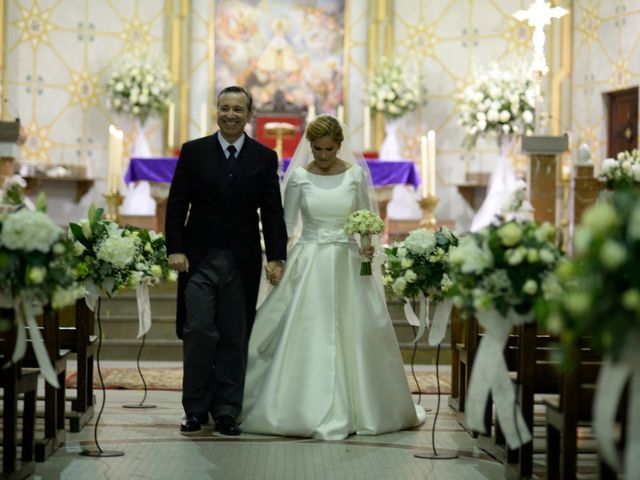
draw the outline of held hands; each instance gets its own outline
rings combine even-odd
[[[278,260],[278,261],[269,261],[265,267],[265,271],[268,281],[274,286],[278,285],[282,277],[284,271],[284,267],[283,262]]]
[[[169,255],[168,260],[169,267],[179,272],[189,272],[189,263],[187,258],[185,254],[179,253]]]
[[[364,257],[368,259],[366,260],[372,261],[373,257],[375,253],[375,249],[373,246],[369,245],[370,246],[362,247],[360,249],[360,254]]]

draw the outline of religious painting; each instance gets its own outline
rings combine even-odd
[[[214,89],[216,94],[226,86],[234,84],[244,86],[252,93],[257,109],[272,103],[284,94],[284,101],[302,108],[314,104],[317,112],[336,112],[337,106],[343,103],[344,47],[345,0],[321,0],[311,1],[285,0],[216,0],[215,5],[215,73]]]

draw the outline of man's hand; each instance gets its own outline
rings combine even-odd
[[[168,260],[169,267],[179,272],[189,272],[189,263],[187,258],[185,254],[179,253],[169,255]]]
[[[279,261],[270,261],[265,267],[266,276],[270,283],[274,286],[278,285],[282,277],[284,270],[284,265],[282,261],[278,260]]]
[[[375,252],[375,248],[373,246],[369,245],[370,246],[360,248],[360,254],[364,257],[368,259],[370,261],[372,261]]]

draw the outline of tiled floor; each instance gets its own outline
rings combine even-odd
[[[475,448],[475,441],[460,428],[443,396],[435,437],[437,449],[458,451],[459,458],[452,460],[431,460],[415,458],[414,453],[431,452],[431,434],[434,412],[429,413],[429,420],[420,429],[372,437],[351,437],[344,441],[334,442],[248,435],[232,438],[217,436],[208,428],[196,436],[184,437],[177,428],[181,418],[180,392],[151,391],[146,402],[156,404],[157,408],[141,410],[125,409],[122,404],[141,402],[142,391],[106,390],[106,407],[98,428],[98,440],[103,450],[120,450],[126,454],[122,457],[98,458],[79,456],[81,450],[95,447],[93,423],[76,434],[67,433],[67,443],[51,458],[37,466],[35,478],[50,479],[197,479],[262,479],[266,480],[377,479],[503,479],[503,467],[484,453]],[[436,396],[423,396],[421,405],[435,409]],[[97,391],[98,409],[102,400],[102,391]]]

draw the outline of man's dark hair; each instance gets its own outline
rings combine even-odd
[[[251,94],[247,90],[240,86],[228,86],[221,90],[218,95],[217,99],[219,103],[219,101],[221,96],[226,93],[241,93],[245,95],[247,99],[247,104],[248,110],[251,114],[253,107],[253,99]]]

